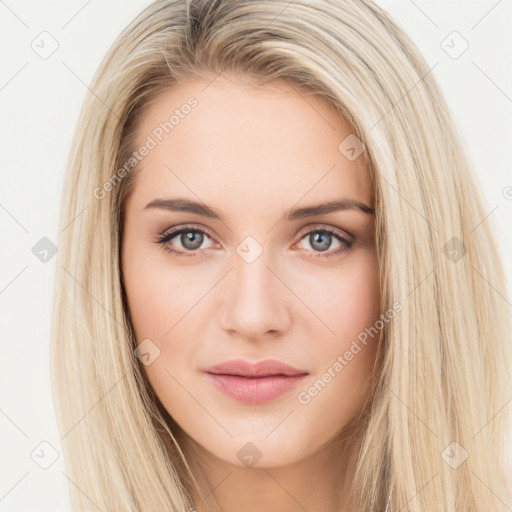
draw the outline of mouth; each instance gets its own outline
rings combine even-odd
[[[304,370],[300,370],[276,360],[266,360],[255,364],[239,359],[226,362],[207,369],[205,373],[217,389],[226,395],[238,401],[248,404],[258,404],[268,402],[282,395],[296,387],[309,373]]]

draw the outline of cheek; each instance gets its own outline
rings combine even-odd
[[[157,354],[148,365],[144,365],[144,369],[158,395],[164,389],[166,394],[183,396],[179,385],[174,386],[173,374],[183,381],[181,373],[192,365],[191,359],[196,347],[192,341],[199,338],[192,333],[194,329],[200,331],[201,327],[197,321],[195,308],[205,293],[205,287],[200,283],[207,282],[198,277],[192,266],[185,270],[171,267],[164,254],[159,251],[139,247],[135,244],[131,245],[128,238],[123,255],[123,273],[128,305],[137,345],[144,342],[153,354]]]
[[[128,305],[132,322],[138,343],[145,338],[163,340],[172,335],[169,331],[191,307],[200,296],[201,289],[190,282],[180,269],[171,269],[163,251],[158,250],[141,248],[127,240],[123,256],[123,273]]]
[[[374,328],[380,316],[380,293],[377,261],[374,254],[367,254],[363,257],[353,260],[352,264],[339,269],[339,274],[327,282],[321,291],[319,286],[317,293],[311,296],[315,310],[331,330],[319,340],[315,347],[315,356],[318,362],[318,370],[302,389],[303,395],[299,402],[308,405],[307,409],[314,410],[319,414],[327,409],[331,411],[333,423],[342,425],[361,408],[368,389],[380,337],[380,332]]]
[[[145,338],[155,339],[161,336],[169,327],[167,319],[166,310],[171,311],[172,289],[155,286],[160,269],[146,265],[143,260],[139,259],[141,264],[135,264],[136,258],[128,258],[123,266],[125,287],[129,309],[137,343],[141,342]]]
[[[314,309],[330,328],[332,343],[327,343],[328,347],[333,344],[338,348],[342,348],[367,328],[374,324],[379,317],[380,311],[380,287],[377,260],[374,253],[369,252],[362,254],[345,265],[341,266],[321,282],[317,282],[317,287],[309,287],[315,292],[308,295]]]
[[[131,319],[136,339],[136,344],[148,348],[151,355],[151,361],[143,367],[151,386],[167,410],[174,415],[176,411],[188,411],[190,407],[190,396],[184,392],[181,383],[187,381],[187,375],[183,375],[183,371],[190,370],[191,359],[194,348],[190,342],[190,333],[186,334],[190,319],[186,314],[193,316],[192,303],[196,294],[179,270],[170,271],[169,266],[134,247],[126,246],[126,255],[123,259],[123,271],[125,287]]]

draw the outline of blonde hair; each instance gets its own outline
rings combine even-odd
[[[98,69],[82,109],[70,153],[62,200],[58,259],[52,326],[51,360],[54,398],[68,474],[73,510],[144,511],[191,509],[190,486],[196,484],[174,434],[174,424],[148,384],[140,361],[134,355],[136,343],[124,294],[120,261],[122,207],[135,182],[136,170],[120,173],[120,169],[136,148],[137,127],[145,107],[162,91],[185,79],[226,73],[249,76],[262,85],[280,79],[322,97],[343,116],[365,147],[364,155],[375,186],[377,248],[380,262],[383,311],[399,300],[404,310],[384,327],[378,354],[379,370],[358,448],[353,490],[362,511],[494,511],[511,500],[510,482],[506,479],[504,454],[510,407],[504,407],[510,394],[511,328],[504,272],[492,226],[465,146],[431,70],[411,40],[387,13],[369,0],[158,0],[147,7],[119,36]],[[469,457],[456,467],[450,463],[454,457],[459,460]]]

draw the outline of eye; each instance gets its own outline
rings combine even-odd
[[[351,248],[354,243],[354,241],[340,231],[333,228],[321,226],[321,228],[317,228],[310,230],[304,235],[301,237],[301,241],[305,239],[310,248],[305,248],[316,253],[313,257],[330,257],[347,253]],[[334,241],[338,243],[338,248],[328,251]]]
[[[200,248],[203,243],[207,239],[211,241],[211,237],[205,230],[190,226],[184,226],[184,227],[163,233],[157,238],[156,242],[162,245],[162,249],[174,254],[181,256],[196,256],[198,252],[203,251]],[[182,249],[176,249],[171,242],[175,238],[180,245]]]

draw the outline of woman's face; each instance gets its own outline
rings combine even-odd
[[[379,319],[380,305],[377,257],[374,236],[373,189],[359,143],[341,117],[322,100],[281,82],[256,88],[248,82],[234,81],[223,75],[213,80],[189,80],[163,93],[145,112],[138,130],[139,145],[148,148],[138,166],[136,184],[125,205],[122,254],[122,268],[129,307],[144,370],[164,407],[192,441],[218,458],[238,466],[274,467],[291,464],[319,451],[361,410],[368,390],[378,339],[364,332]],[[284,369],[272,364],[266,367],[268,376],[247,376],[244,367],[220,368],[215,378],[211,367],[237,359],[250,363],[271,359],[298,369],[298,375],[278,375]],[[323,211],[317,206],[336,201],[351,201],[343,208]]]

